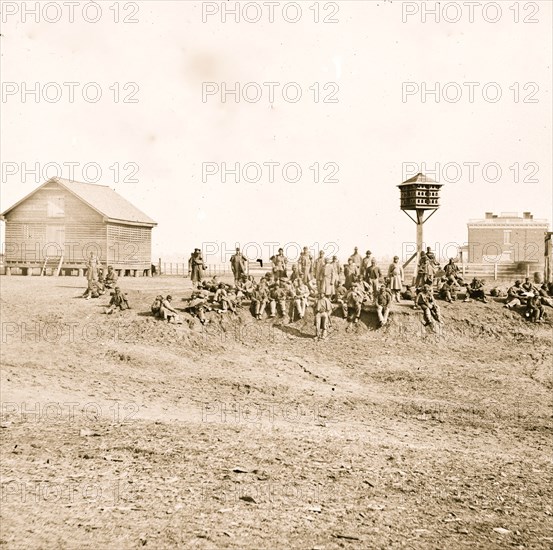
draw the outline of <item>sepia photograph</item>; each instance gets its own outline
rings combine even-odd
[[[0,548],[7,550],[288,550],[487,549],[546,550],[553,548],[553,1],[419,0],[0,0]]]

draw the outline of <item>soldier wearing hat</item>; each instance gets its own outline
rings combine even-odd
[[[354,253],[347,260],[352,259],[355,265],[356,264],[359,270],[361,267],[362,262],[362,258],[358,251],[358,246],[354,247]]]
[[[201,252],[200,248],[195,248],[189,259],[188,266],[188,273],[191,279],[193,285],[198,286],[200,285],[203,278],[203,271],[207,269],[207,267],[204,262]]]
[[[404,277],[404,272],[403,268],[399,263],[399,256],[394,256],[392,265],[391,263],[388,270],[388,275],[390,282],[390,289],[396,301],[399,302],[400,300],[400,293],[403,287]]]
[[[235,248],[235,253],[230,259],[231,268],[234,276],[235,285],[237,285],[243,276],[246,275],[247,269],[247,259],[241,252],[239,247]]]
[[[330,322],[330,318],[333,308],[329,299],[321,292],[315,301],[313,308],[314,308],[314,321],[316,329],[315,339],[326,339],[328,329]]]
[[[108,268],[107,272],[104,279],[104,286],[107,288],[113,288],[117,283],[118,277],[111,264]]]
[[[360,275],[363,281],[364,279],[365,281],[365,275],[371,264],[372,256],[372,252],[368,249],[365,256],[362,260],[360,268]]]

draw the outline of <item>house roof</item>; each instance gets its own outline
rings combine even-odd
[[[419,183],[434,184],[439,186],[443,185],[436,182],[436,181],[422,173],[419,173],[397,186],[399,187],[403,185],[410,185],[414,183]]]
[[[107,221],[111,221],[125,223],[132,223],[151,226],[158,225],[156,222],[121,196],[108,186],[72,181],[56,177],[49,180],[2,213],[2,218],[16,207],[27,199],[44,186],[50,183],[55,182],[77,197],[104,217]]]

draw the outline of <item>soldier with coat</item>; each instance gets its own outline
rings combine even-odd
[[[196,248],[189,258],[188,267],[188,273],[191,279],[193,285],[198,286],[200,285],[203,278],[203,271],[207,269],[207,267],[204,263],[203,257],[200,249]]]
[[[243,276],[247,275],[247,259],[241,252],[239,247],[235,248],[235,253],[230,259],[231,268],[234,276],[235,285],[237,285],[241,280]]]

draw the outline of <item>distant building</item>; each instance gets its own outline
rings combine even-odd
[[[541,219],[534,219],[530,212],[524,212],[521,217],[516,213],[502,213],[498,216],[488,211],[483,219],[473,220],[468,221],[468,246],[464,247],[468,257],[468,263],[508,263],[529,262],[540,266],[544,264],[545,246],[545,238],[549,228],[548,220]]]
[[[94,253],[103,265],[111,265],[121,274],[142,275],[145,270],[148,275],[151,267],[151,230],[157,223],[107,186],[84,183],[57,178],[52,178],[2,213],[0,219],[6,222],[5,235],[5,262],[6,274],[10,274],[12,268],[17,268],[29,275],[42,273],[47,270],[58,273],[76,270],[83,272],[90,253]]]

